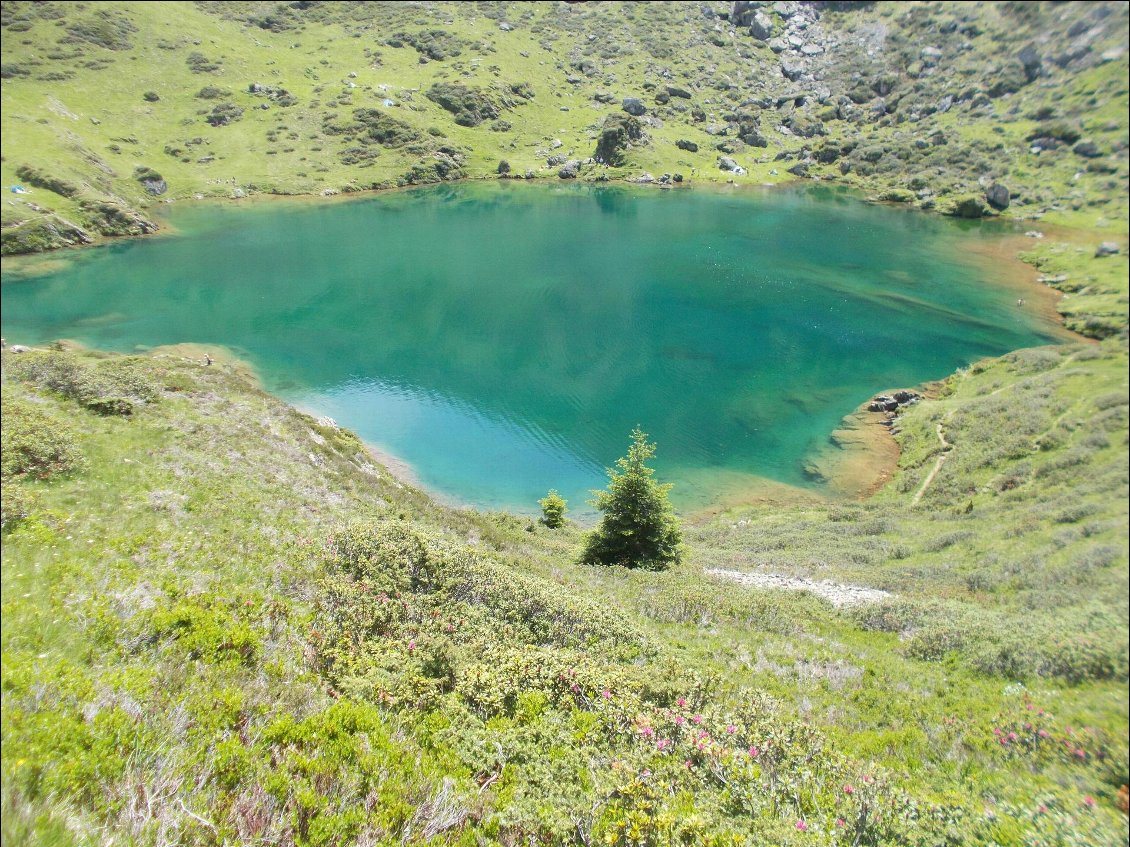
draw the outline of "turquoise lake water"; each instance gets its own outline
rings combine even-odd
[[[625,452],[630,430],[639,423],[659,445],[656,466],[682,509],[706,505],[725,481],[749,475],[809,488],[804,459],[823,444],[842,417],[877,390],[941,377],[976,359],[1055,340],[1054,325],[1016,304],[1016,288],[992,284],[993,269],[974,250],[992,237],[984,228],[863,203],[828,190],[750,192],[637,190],[623,187],[541,186],[488,182],[419,189],[346,202],[184,206],[169,217],[179,234],[77,252],[55,273],[12,277],[2,287],[2,328],[9,343],[33,344],[66,337],[102,349],[125,351],[180,342],[225,345],[252,362],[271,391],[305,409],[325,414],[411,465],[422,484],[454,502],[529,512],[551,486],[582,510],[590,489],[605,485],[604,468]]]

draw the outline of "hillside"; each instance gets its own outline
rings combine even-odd
[[[448,508],[389,473],[351,432],[300,413],[262,391],[247,367],[224,355],[208,366],[193,347],[116,356],[69,345],[2,353],[2,840],[4,844],[545,845],[1125,845],[1130,837],[1128,469],[1128,10],[1120,3],[8,3],[2,4],[3,253],[37,252],[154,231],[165,203],[274,194],[328,195],[472,177],[757,184],[806,179],[848,184],[863,197],[955,215],[1012,218],[1032,274],[1064,294],[1057,307],[1079,340],[978,362],[935,385],[892,421],[899,465],[883,490],[863,500],[764,503],[684,520],[685,560],[663,573],[579,565],[585,527],[548,528],[523,516]],[[20,285],[19,266],[5,259],[5,285]]]
[[[282,3],[228,2],[181,4],[6,2],[3,7],[3,181],[33,190],[4,204],[4,253],[21,252],[152,229],[159,204],[199,197],[333,193],[499,174],[503,160],[510,176],[553,179],[671,179],[760,183],[800,178],[841,181],[888,200],[972,217],[993,214],[1124,231],[1127,211],[1127,8],[1123,3],[774,3],[700,4],[688,3]]]
[[[579,567],[580,530],[552,531],[510,515],[444,510],[375,466],[353,436],[301,415],[254,389],[235,368],[167,354],[130,358],[47,352],[4,354],[4,540],[3,609],[5,843],[101,841],[100,831],[132,843],[478,843],[836,843],[1027,844],[1039,837],[1072,833],[1079,844],[1118,844],[1127,836],[1119,790],[1126,782],[1126,350],[1122,344],[1020,352],[952,379],[944,398],[918,406],[904,419],[902,466],[892,486],[873,502],[729,514],[691,530],[688,562],[662,574]],[[837,607],[808,593],[741,590],[701,575],[704,567],[861,582],[894,593],[880,605]],[[920,503],[913,498],[935,453],[935,420],[955,447]],[[1014,442],[996,444],[983,433],[1022,411]]]

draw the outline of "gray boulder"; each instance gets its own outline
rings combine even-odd
[[[1104,154],[1093,141],[1087,140],[1076,143],[1072,149],[1075,154],[1085,158],[1098,158]]]
[[[726,156],[719,157],[719,167],[721,170],[733,173],[737,175],[742,175],[746,173],[745,169],[740,166],[731,158]]]
[[[638,117],[643,115],[647,112],[647,108],[640,98],[629,97],[631,98],[624,98],[622,102],[622,109],[630,115]]]
[[[750,26],[750,34],[755,38],[766,41],[772,37],[774,29],[773,21],[761,11],[757,11],[753,16]]]
[[[1095,257],[1105,257],[1117,255],[1121,252],[1120,247],[1116,242],[1103,242],[1096,248]]]
[[[780,69],[783,76],[791,81],[797,81],[805,72],[804,66],[789,58],[782,58],[780,61]]]
[[[581,163],[579,160],[570,160],[557,172],[560,179],[571,179],[576,178],[579,174]]]
[[[986,200],[991,207],[999,211],[1007,209],[1010,203],[1010,192],[1006,187],[999,183],[992,183],[986,190],[985,194]]]
[[[1034,81],[1039,75],[1042,68],[1042,61],[1040,56],[1033,44],[1028,44],[1017,54],[1017,58],[1023,67],[1028,82]]]

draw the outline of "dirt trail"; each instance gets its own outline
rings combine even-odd
[[[942,448],[942,452],[937,459],[933,467],[912,499],[912,504],[918,504],[922,497],[941,469],[954,445],[947,441],[944,434],[943,423],[939,422],[936,427],[936,433]],[[947,421],[953,414],[952,409],[945,417]]]

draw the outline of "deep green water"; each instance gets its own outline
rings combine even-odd
[[[870,392],[940,377],[975,359],[1053,340],[1054,327],[1016,305],[1016,293],[987,279],[986,262],[973,259],[971,248],[990,236],[984,230],[901,210],[870,206],[828,191],[734,193],[482,183],[424,189],[344,203],[276,203],[251,206],[185,205],[169,219],[181,234],[84,251],[55,273],[7,280],[2,289],[2,326],[9,343],[39,343],[63,337],[119,352],[183,341],[225,345],[245,355],[259,370],[268,388],[302,407],[324,413],[412,465],[424,485],[459,502],[529,511],[551,486],[581,509],[589,489],[604,485],[603,469],[624,452],[631,428],[638,423],[659,443],[658,467],[684,508],[706,504],[736,472],[804,486],[803,460]]]

